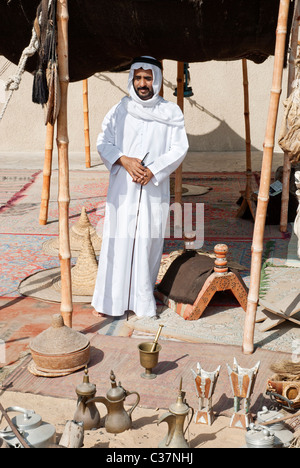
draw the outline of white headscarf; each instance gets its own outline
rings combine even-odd
[[[143,56],[140,61],[134,62],[130,69],[128,81],[128,89],[130,97],[126,97],[122,99],[122,103],[126,108],[127,112],[134,117],[140,119],[148,121],[154,121],[168,125],[183,127],[184,125],[184,120],[183,115],[179,107],[174,105],[170,105],[171,103],[164,100],[159,94],[162,83],[162,73],[160,67],[151,63],[143,62],[142,58],[154,60],[153,57]],[[133,85],[134,71],[140,69],[151,70],[153,74],[153,97],[147,100],[142,100],[137,94]]]

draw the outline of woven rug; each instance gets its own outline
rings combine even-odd
[[[60,314],[60,304],[47,302],[27,297],[18,296],[20,297],[8,298],[0,297],[0,343],[5,342],[5,363],[8,371],[24,354],[28,354],[30,341],[36,336],[51,326],[52,318],[54,314]],[[76,330],[81,330],[92,335],[123,336],[127,337],[131,335],[131,330],[125,326],[126,318],[114,319],[107,317],[100,317],[96,318],[93,314],[94,309],[88,304],[73,304],[72,327]],[[2,377],[1,370],[1,358],[0,361],[0,382]]]
[[[97,386],[97,395],[105,396],[110,387],[109,375],[112,369],[115,373],[117,382],[121,381],[122,386],[129,391],[137,391],[141,396],[140,404],[147,408],[167,408],[176,401],[180,380],[183,379],[183,389],[186,393],[186,398],[189,404],[197,410],[198,404],[191,369],[196,370],[197,361],[201,363],[202,368],[207,371],[213,371],[221,364],[221,369],[213,400],[214,412],[230,416],[233,410],[233,397],[226,364],[232,366],[235,357],[241,367],[252,368],[259,360],[261,364],[251,401],[251,410],[255,413],[266,404],[270,405],[270,399],[265,397],[266,383],[267,379],[271,376],[270,365],[278,360],[278,353],[258,349],[254,355],[248,356],[243,355],[239,347],[226,345],[183,343],[160,339],[162,348],[159,354],[159,362],[153,370],[158,377],[153,380],[147,380],[140,377],[144,370],[141,366],[139,358],[138,344],[148,340],[142,339],[102,336],[96,334],[91,337],[91,359],[89,365],[89,380]],[[74,399],[74,414],[76,405],[76,386],[83,382],[83,370],[64,377],[49,378],[32,375],[27,368],[31,358],[29,357],[1,384],[4,390]],[[291,356],[281,352],[280,359],[287,359]],[[130,398],[125,404],[130,404]],[[105,414],[104,407],[101,415]]]
[[[168,339],[173,339],[182,341],[202,344],[207,343],[233,345],[238,347],[242,347],[243,342],[245,318],[245,313],[230,292],[224,292],[216,294],[209,304],[200,318],[194,321],[186,321],[175,312],[159,302],[157,302],[157,319],[143,318],[137,319],[135,316],[123,325],[131,330],[134,336],[143,336],[143,334],[150,334],[154,336],[158,329],[158,324],[163,324],[162,336]],[[269,331],[261,331],[258,323],[255,328],[254,341],[255,348],[273,351],[291,353],[294,344],[299,338],[299,327],[295,327],[291,322],[286,322]],[[258,307],[257,316],[261,313],[263,307]]]
[[[57,194],[58,172],[54,170],[51,177],[51,186],[48,221],[46,226],[39,225],[40,202],[43,176],[42,172],[23,171],[21,177],[18,171],[4,170],[1,174],[3,199],[3,208],[0,212],[0,266],[3,273],[0,288],[1,295],[14,297],[18,295],[17,288],[19,282],[38,271],[54,268],[59,266],[57,257],[45,254],[42,247],[45,242],[58,234],[58,211]],[[225,242],[229,248],[228,258],[239,263],[249,270],[251,261],[251,249],[254,221],[235,218],[238,207],[236,203],[246,182],[245,173],[217,173],[211,174],[183,173],[183,183],[212,189],[202,195],[184,197],[184,203],[195,204],[204,203],[204,215],[205,233],[203,249],[212,252],[216,243]],[[83,206],[85,207],[90,221],[94,227],[103,222],[108,184],[108,174],[92,170],[70,171],[70,189],[71,197],[69,223],[70,227],[78,221]],[[279,264],[286,259],[289,237],[291,233],[290,225],[287,235],[280,233],[278,226],[266,226],[265,235],[265,244],[269,239],[273,239],[274,245],[273,255],[275,264]],[[171,238],[165,239],[164,255],[183,247],[182,239]],[[257,174],[253,174],[253,188],[257,183]],[[193,226],[195,226],[195,213],[193,213]],[[248,275],[247,271],[244,275],[246,283]]]
[[[35,172],[31,170],[22,169],[21,174],[19,171],[6,169],[5,171],[2,168],[0,178],[0,213],[2,213],[13,206],[23,198],[26,194],[30,187],[35,181],[41,172],[40,170]]]
[[[26,183],[22,186],[14,187],[12,184],[12,191],[16,190],[15,194],[10,196],[10,200],[0,212],[0,233],[44,235],[58,235],[58,204],[57,199],[58,195],[57,191],[58,183],[58,170],[52,172],[47,225],[40,225],[39,221],[43,176],[42,171],[31,175],[31,183]],[[85,207],[91,222],[95,227],[104,214],[106,195],[108,187],[108,173],[89,170],[77,171],[70,171],[70,193],[69,220],[70,226],[78,221],[81,213],[82,207]],[[6,177],[5,182],[5,186],[9,184],[10,179],[7,177],[13,178],[12,172],[7,170],[2,170],[2,177]],[[19,172],[15,171],[15,178]]]
[[[0,267],[1,273],[0,292],[0,296],[13,297],[19,296],[18,288],[20,281],[39,270],[57,267],[59,266],[59,261],[58,257],[48,256],[43,253],[42,245],[48,238],[48,236],[34,235],[0,234]]]
[[[252,219],[243,219],[236,216],[239,208],[238,201],[240,196],[246,185],[246,177],[244,173],[232,172],[234,173],[183,173],[183,182],[190,184],[199,184],[202,186],[211,187],[210,191],[200,197],[184,197],[183,203],[192,203],[194,216],[193,223],[193,229],[196,229],[195,206],[198,203],[204,203],[204,238],[207,240],[227,241],[228,240],[252,240],[253,235],[254,223]],[[265,225],[264,239],[282,239],[289,238],[291,234],[290,225],[287,233],[281,233],[277,225]],[[258,190],[259,186],[259,175],[253,172],[252,183],[253,191]]]
[[[240,191],[245,188],[246,178],[245,173],[183,173],[183,184],[208,188],[207,192],[201,195],[185,196],[182,203],[192,204],[194,210],[197,203],[204,203],[204,229],[205,239],[225,240],[229,239],[252,240],[254,224],[252,220],[247,220],[235,217],[238,210],[237,202],[240,197]],[[34,173],[28,172],[26,180],[19,180],[20,176],[18,171],[2,170],[2,177],[3,207],[0,211],[0,233],[7,233],[53,235],[58,235],[58,209],[57,196],[58,172],[54,170],[51,179],[51,185],[48,218],[48,224],[44,226],[39,225],[39,217],[43,175],[41,171]],[[70,171],[70,194],[71,198],[69,211],[70,225],[78,220],[82,207],[85,207],[91,223],[95,226],[100,222],[104,215],[109,176],[106,172],[100,172],[92,170]],[[265,226],[265,239],[283,239],[287,236],[280,232],[277,226]],[[253,174],[253,189],[257,189],[258,175]],[[195,227],[195,214],[194,212],[193,227]]]

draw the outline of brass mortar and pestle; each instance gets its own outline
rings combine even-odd
[[[153,373],[152,370],[157,364],[160,350],[161,350],[161,345],[157,343],[162,329],[164,325],[161,324],[153,342],[148,342],[140,343],[138,346],[141,366],[145,368],[145,372],[141,374],[141,377],[145,379],[152,379],[156,378],[156,374]]]

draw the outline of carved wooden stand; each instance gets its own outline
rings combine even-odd
[[[168,298],[161,293],[157,293],[156,296],[166,304],[170,308],[175,311],[186,320],[195,320],[199,319],[208,305],[215,293],[219,291],[231,290],[243,309],[246,311],[247,303],[247,289],[244,283],[238,278],[236,274],[232,272],[228,272],[227,259],[228,247],[224,244],[219,244],[215,246],[214,250],[216,257],[214,271],[205,282],[194,304],[185,304],[176,302]]]

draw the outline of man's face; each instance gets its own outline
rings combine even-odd
[[[143,100],[148,100],[152,98],[154,93],[153,90],[153,75],[152,70],[145,70],[141,68],[137,70],[134,70],[134,75],[133,82],[134,88],[138,96]]]

